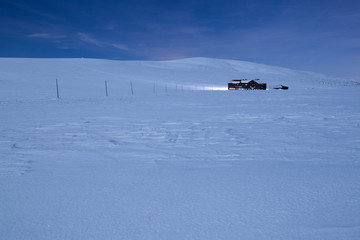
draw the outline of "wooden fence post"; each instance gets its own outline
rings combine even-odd
[[[59,93],[58,80],[57,78],[56,81],[56,85],[57,95],[57,99],[59,99],[60,98]]]
[[[132,95],[134,95],[133,89],[133,85],[131,80],[130,82],[131,90]]]

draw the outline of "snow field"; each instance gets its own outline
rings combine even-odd
[[[292,73],[298,80],[316,75],[295,73],[288,70],[241,62],[203,59],[193,59],[174,62],[139,62],[135,63],[95,60],[60,60],[48,61],[48,66],[38,64],[41,60],[1,61],[7,63],[1,83],[4,87],[0,92],[0,239],[357,239],[360,235],[360,189],[359,184],[360,134],[359,89],[330,81],[324,85],[320,81],[310,87],[309,82],[292,84],[289,91],[190,91],[187,87],[184,91],[152,92],[153,81],[165,75],[169,85],[183,81],[189,86],[207,72],[209,82],[203,77],[196,87],[220,85],[213,76],[239,74],[240,67],[256,75],[260,69],[265,74],[284,74],[284,82]],[[103,83],[95,73],[108,74],[128,71],[138,89],[133,96],[129,93],[129,80],[117,84],[109,79],[110,97],[104,97]],[[55,71],[77,77],[73,82],[61,80],[62,99],[56,101],[54,83],[47,80]],[[23,76],[27,76],[34,81],[20,83]],[[76,61],[86,61],[84,65],[76,65]],[[23,69],[15,71],[15,63]],[[136,75],[130,74],[137,67]],[[195,77],[189,79],[192,71]]]

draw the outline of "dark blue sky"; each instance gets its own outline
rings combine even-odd
[[[0,57],[86,57],[91,58],[159,60],[189,57],[207,57],[237,59],[299,69],[326,73],[337,76],[348,76],[360,79],[360,0],[355,0],[300,0],[249,0],[195,0],[191,1],[159,0],[90,0],[86,1],[74,0],[60,0],[56,1],[44,0],[0,0]]]

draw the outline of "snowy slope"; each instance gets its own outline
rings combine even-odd
[[[287,85],[294,89],[299,88],[310,88],[315,87],[320,88],[336,84],[348,86],[349,82],[324,76],[320,74],[305,72],[270,66],[240,61],[202,58],[193,58],[180,60],[151,62],[143,61],[119,61],[88,59],[14,59],[0,58],[0,82],[2,86],[0,90],[0,97],[6,100],[12,98],[29,98],[38,99],[54,97],[55,78],[59,80],[61,95],[67,98],[99,97],[104,95],[104,80],[108,81],[109,89],[113,97],[130,94],[130,81],[132,81],[134,90],[142,95],[153,92],[153,86],[155,82],[157,90],[164,92],[166,88],[175,91],[177,83],[179,88],[194,89],[226,88],[229,81],[244,78],[251,79],[258,78],[267,83],[270,88],[274,85],[282,84]]]
[[[232,60],[194,58],[162,62],[97,60],[93,59],[0,59],[0,239],[358,239],[360,235],[360,88],[347,82],[316,74]],[[190,91],[225,87],[228,81],[237,78],[260,78],[269,85],[281,84],[290,85],[290,91]],[[55,78],[59,79],[61,100],[56,99]],[[110,97],[105,97],[104,80],[108,81]],[[129,81],[133,81],[134,95],[131,94]]]

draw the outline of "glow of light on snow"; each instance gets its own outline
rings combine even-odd
[[[228,90],[228,87],[226,86],[208,86],[204,87],[204,90],[209,91],[223,91]]]
[[[211,86],[207,85],[205,86],[188,86],[187,88],[191,90],[195,90],[212,91],[223,91],[228,90],[228,87],[226,86],[216,85],[218,86]]]

